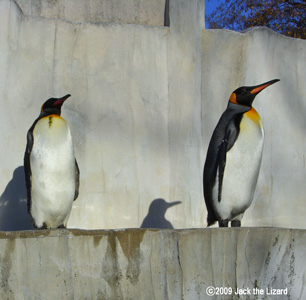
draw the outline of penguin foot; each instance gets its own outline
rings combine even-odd
[[[42,226],[40,227],[38,227],[35,223],[35,229],[41,230],[48,229],[48,228],[45,222],[44,222]]]
[[[220,220],[222,221],[218,221],[219,225],[219,227],[228,227],[228,220]]]
[[[241,227],[241,221],[239,220],[235,220],[231,221],[231,227]]]
[[[35,224],[35,229],[41,230],[48,229],[53,229],[49,227],[48,227],[46,223],[44,221],[43,226],[39,227],[38,228]],[[66,226],[63,224],[59,226],[56,228],[62,229],[66,229]]]

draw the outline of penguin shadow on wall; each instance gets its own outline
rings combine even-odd
[[[28,230],[34,229],[33,228],[30,217],[28,213],[27,204],[27,195],[25,181],[24,170],[24,166],[19,166],[14,170],[12,178],[8,183],[4,191],[0,197],[0,230],[5,231]]]
[[[151,204],[150,205],[147,216],[144,219],[140,228],[157,228],[170,229],[174,229],[173,225],[165,218],[165,214],[168,209],[169,208],[176,205],[181,204],[181,201],[170,202],[170,203],[165,201],[164,199],[159,198],[154,200],[153,200]]]

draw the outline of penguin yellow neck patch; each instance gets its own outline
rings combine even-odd
[[[247,111],[244,115],[246,116],[255,122],[257,122],[257,123],[261,121],[260,117],[257,111],[252,107],[251,110]]]
[[[61,119],[61,118],[60,116],[56,114],[51,114],[53,115],[49,115],[43,118],[43,119],[48,121],[48,122],[49,127],[50,129],[53,124],[55,119],[53,118],[57,118]]]
[[[49,122],[48,120],[49,125],[49,129],[52,125],[52,123],[53,119],[52,121],[53,117],[52,115],[50,116],[49,117]]]

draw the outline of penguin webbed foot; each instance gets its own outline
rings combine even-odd
[[[231,223],[231,227],[241,227],[241,221],[239,220],[232,220]]]
[[[226,220],[222,220],[218,221],[219,225],[219,227],[228,227],[228,222],[229,222],[227,218]]]

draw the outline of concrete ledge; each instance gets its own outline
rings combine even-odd
[[[15,0],[25,15],[37,17],[36,16],[54,19],[60,19],[77,22],[96,22],[115,23],[132,24],[156,26],[163,26],[165,22],[165,10],[167,6],[166,0],[123,0],[70,0]]]
[[[57,230],[6,232],[0,232],[0,286],[0,299],[191,299],[207,299],[206,289],[210,286],[232,288],[234,292],[237,288],[250,289],[253,293],[253,288],[264,290],[265,295],[250,295],[244,299],[305,299],[306,292],[303,288],[305,273],[306,230],[300,230],[269,228],[224,228],[216,229],[151,230],[145,229],[105,230]],[[288,296],[273,298],[266,294],[271,288],[287,290]],[[215,296],[210,299],[240,299],[237,294]]]

